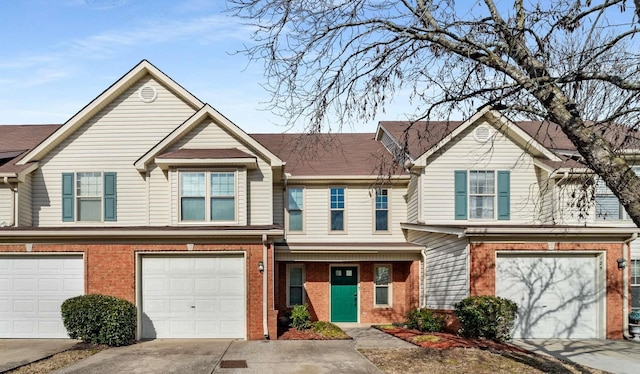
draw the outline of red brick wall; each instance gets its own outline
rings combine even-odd
[[[186,244],[165,245],[161,244],[89,244],[85,245],[75,244],[33,244],[32,253],[59,252],[68,252],[83,253],[85,260],[85,293],[89,294],[94,293],[106,294],[122,298],[135,303],[135,254],[148,251],[161,252],[165,251],[180,252],[187,252]],[[246,306],[247,314],[247,337],[251,340],[264,339],[263,320],[263,276],[258,269],[258,262],[263,260],[263,244],[240,244],[202,244],[194,245],[193,251],[241,251],[246,253],[247,294]],[[0,245],[0,252],[26,252],[26,245]],[[270,328],[276,326],[276,315],[268,311]],[[270,310],[273,303],[272,297],[273,293],[269,292],[268,303]],[[268,277],[273,281],[273,274],[269,274],[272,267],[267,266]],[[268,252],[271,259],[273,251],[271,247]],[[276,335],[275,330],[270,330],[272,337]]]
[[[623,272],[617,268],[616,258],[621,258],[626,247],[623,243],[554,243],[554,251],[549,251],[548,243],[471,243],[470,248],[470,295],[495,295],[495,265],[496,251],[512,250],[523,251],[533,250],[546,251],[550,253],[558,253],[558,251],[602,251],[606,252],[606,334],[607,339],[621,339],[623,331],[622,288]]]
[[[391,264],[393,281],[391,290],[392,296],[392,307],[386,308],[374,307],[374,293],[373,274],[374,262],[361,262],[353,263],[359,266],[359,323],[384,323],[404,321],[406,314],[410,309],[418,306],[419,294],[419,261],[412,262],[380,262],[380,264]],[[329,263],[306,262],[304,266],[305,272],[305,299],[313,320],[330,321],[330,280]],[[277,284],[276,309],[286,310],[286,262],[278,262],[277,269]]]

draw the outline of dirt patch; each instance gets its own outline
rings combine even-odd
[[[52,356],[15,369],[7,372],[9,374],[43,374],[50,373],[56,370],[72,364],[97,353],[100,351],[108,348],[108,346],[83,343],[79,343],[70,349]]]
[[[478,373],[482,374],[519,373],[555,373],[559,374],[574,373],[583,373],[602,374],[606,372],[566,362],[550,357],[527,353],[511,351],[492,351],[487,349],[469,348],[461,348],[441,349],[428,348],[424,349],[360,349],[359,351],[382,371],[388,374],[439,373],[447,374],[452,373]]]
[[[325,335],[321,333],[315,332],[311,329],[302,331],[297,330],[294,328],[289,328],[279,335],[278,340],[337,340],[350,339],[350,337],[342,338],[337,338]]]

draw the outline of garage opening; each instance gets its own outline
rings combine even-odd
[[[518,304],[519,310],[513,337],[529,339],[542,338],[566,338],[577,339],[604,338],[603,308],[605,295],[602,274],[601,256],[593,254],[522,254],[498,253],[496,260],[496,295],[513,300]]]
[[[246,338],[246,289],[245,262],[243,254],[221,254],[171,255],[142,255],[140,270],[141,274],[140,295],[141,339],[163,338]]]

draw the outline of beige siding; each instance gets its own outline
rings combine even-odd
[[[242,219],[246,224],[255,225],[271,224],[273,220],[272,209],[273,205],[272,186],[272,173],[270,165],[257,154],[258,168],[246,170],[246,185],[242,186],[244,190],[240,191],[239,202],[243,206]],[[172,146],[169,150],[175,150],[185,148],[236,148],[244,152],[255,155],[255,152],[248,147],[237,138],[209,119],[199,124],[190,132]]]
[[[539,189],[532,157],[522,148],[500,133],[496,133],[495,138],[484,143],[477,142],[472,133],[475,127],[471,126],[467,130],[462,132],[458,138],[449,143],[449,147],[431,158],[424,172],[423,179],[423,220],[428,223],[453,224],[478,223],[486,223],[486,220],[478,221],[456,221],[454,215],[454,170],[510,170],[510,198],[511,210],[509,223],[520,224],[536,222],[535,211],[536,202],[539,197]]]
[[[549,178],[549,174],[540,168],[535,169],[539,187],[540,185],[540,198],[533,203],[536,205],[537,219],[537,223],[546,224],[554,224],[554,206],[556,205],[554,187],[555,189],[555,181]]]
[[[171,225],[172,202],[175,200],[172,200],[168,171],[164,171],[154,165],[149,165],[149,176],[147,181],[148,195],[149,215],[147,218],[149,225],[156,226],[164,226]]]
[[[420,176],[412,174],[407,190],[407,222],[414,223],[418,222],[419,216],[418,208],[419,203],[418,188],[420,181]]]
[[[284,201],[285,199],[283,189],[283,185],[279,184],[275,184],[273,188],[273,223],[278,225],[285,226],[285,214],[284,212],[285,208]]]
[[[636,259],[640,260],[640,240],[636,240],[630,243],[631,256],[631,259]]]
[[[596,223],[595,216],[595,205],[589,202],[591,194],[590,190],[585,190],[584,185],[580,180],[568,180],[557,184],[555,190],[555,209],[554,219],[556,224],[567,225],[592,225]],[[597,225],[619,225],[621,222],[617,220],[606,221],[597,221]]]
[[[0,187],[0,226],[4,223],[7,227],[12,223],[12,192],[9,186],[3,183]]]
[[[369,241],[382,242],[400,242],[405,241],[404,236],[399,224],[406,221],[406,204],[405,200],[406,188],[402,187],[389,188],[389,223],[390,233],[376,233],[374,229],[374,212],[375,190],[368,185],[305,185],[304,190],[304,232],[300,233],[292,232],[287,233],[288,240],[295,242],[365,242]],[[329,190],[331,186],[345,187],[345,233],[330,232],[329,227],[330,214],[329,203]]]
[[[32,226],[32,205],[31,201],[32,197],[32,178],[31,174],[26,176],[25,181],[18,185],[19,193],[19,226]]]
[[[409,241],[426,246],[426,260],[423,265],[425,281],[424,291],[426,295],[426,307],[436,309],[453,309],[453,305],[469,295],[468,256],[468,243],[466,239],[451,235],[410,231],[408,235]]]
[[[33,223],[37,226],[79,225],[79,223],[69,223],[61,221],[61,176],[62,172],[93,171],[117,171],[117,222],[108,222],[103,225],[131,226],[145,224],[148,216],[146,178],[132,167],[135,161],[195,112],[192,108],[159,83],[147,75],[133,85],[54,149],[40,161],[40,169],[34,173],[33,186]],[[138,95],[139,90],[145,83],[155,87],[158,93],[156,101],[149,103],[142,102]]]

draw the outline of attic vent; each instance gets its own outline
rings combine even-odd
[[[155,101],[157,97],[157,92],[155,88],[150,86],[143,86],[139,91],[139,96],[142,101],[148,103]]]
[[[490,129],[486,126],[479,126],[475,129],[474,134],[474,138],[479,142],[486,142],[489,138],[491,134]]]

